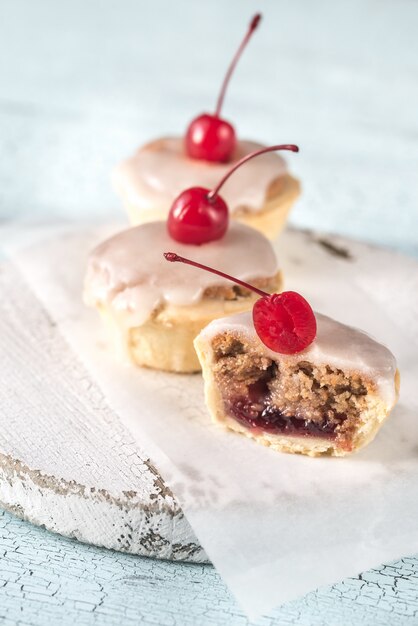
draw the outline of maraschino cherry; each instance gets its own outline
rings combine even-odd
[[[315,315],[307,300],[297,293],[292,291],[283,292],[279,294],[269,294],[247,283],[215,269],[170,252],[165,252],[164,257],[171,262],[181,262],[213,273],[238,284],[262,296],[255,303],[253,309],[253,321],[256,332],[261,341],[270,349],[276,352],[289,355],[299,353],[308,347],[315,340],[317,328]]]
[[[189,157],[196,159],[205,160],[215,162],[226,162],[230,160],[235,149],[236,145],[236,135],[233,126],[227,121],[221,118],[220,114],[227,86],[237,63],[252,34],[257,27],[261,19],[261,14],[256,14],[252,19],[247,32],[230,65],[224,79],[218,99],[215,114],[204,113],[195,118],[190,124],[187,130],[185,141],[186,151]]]
[[[192,187],[182,192],[175,200],[168,215],[167,226],[170,235],[173,239],[182,243],[199,245],[222,238],[228,227],[229,218],[227,204],[219,194],[220,189],[233,172],[250,159],[267,152],[282,150],[299,151],[298,146],[291,144],[284,144],[263,148],[248,154],[235,163],[213,190],[200,187]]]

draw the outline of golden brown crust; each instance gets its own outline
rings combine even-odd
[[[265,236],[271,240],[275,239],[280,233],[284,227],[289,213],[292,207],[300,195],[301,191],[300,182],[289,174],[286,174],[272,182],[273,186],[269,188],[263,208],[257,212],[251,212],[248,207],[242,206],[237,209],[233,212],[233,218],[262,232]]]
[[[282,192],[267,200],[262,209],[256,212],[251,212],[245,207],[241,207],[232,213],[232,218],[238,221],[256,229],[266,236],[268,239],[273,240],[278,236],[284,227],[289,213],[294,203],[300,195],[300,184],[298,180],[287,174],[282,177],[283,187]],[[120,188],[118,192],[122,197],[131,225],[137,225],[151,221],[160,220],[165,220],[167,216],[167,207],[156,207],[151,211],[142,211],[141,208],[129,201]]]
[[[275,361],[258,352],[240,336],[230,332],[215,335],[210,344],[199,336],[194,343],[202,365],[207,403],[215,422],[229,429],[240,433],[276,450],[315,456],[323,455],[342,456],[359,449],[371,441],[393,407],[388,407],[379,395],[375,382],[359,372],[341,370],[325,364],[317,364],[306,361],[290,362],[279,358]],[[260,390],[260,383],[268,398],[268,404],[257,404],[265,399],[251,396],[251,409],[256,417],[265,406],[275,409],[292,420],[295,416],[309,424],[308,430],[289,434],[262,430],[237,421],[235,414],[230,412],[236,401],[250,397],[249,388]],[[395,387],[399,389],[399,372],[395,376]],[[326,428],[321,436],[322,427]]]
[[[271,182],[266,192],[266,201],[273,200],[278,196],[282,194],[285,190],[287,182],[287,175],[283,175],[278,177]]]
[[[232,213],[233,218],[258,230],[270,239],[275,239],[284,227],[291,208],[301,193],[300,183],[297,179],[286,173],[274,179],[266,190],[264,205],[259,211],[255,211],[244,205],[237,207]],[[127,211],[129,219],[132,225],[138,225],[147,221],[166,220],[168,207],[157,206],[151,211],[143,211],[141,207],[134,204],[125,196],[123,188],[118,187],[117,191],[121,196]],[[160,138],[145,144],[140,150],[158,151],[164,144],[165,138]]]
[[[269,186],[266,190],[265,199],[265,203],[273,202],[278,200],[280,196],[284,194],[291,185],[291,181],[292,177],[288,174],[283,174],[272,181]],[[235,209],[233,215],[237,218],[245,215],[255,213],[251,208],[244,205],[241,205]],[[263,213],[267,209],[263,207],[259,213]]]
[[[238,293],[228,287],[220,287],[208,292],[197,304],[185,307],[163,304],[154,310],[149,320],[140,326],[132,326],[127,311],[116,312],[111,305],[96,305],[110,331],[117,353],[141,366],[182,373],[189,373],[200,371],[200,364],[192,342],[202,329],[212,320],[227,315],[239,313],[251,309],[258,296],[252,292],[247,290]],[[282,284],[281,273],[279,272],[273,277],[265,277],[252,282],[267,291],[276,292],[281,290]]]
[[[252,291],[243,287],[231,283],[231,286],[221,285],[223,286],[213,286],[209,287],[204,291],[203,298],[210,299],[216,299],[235,300],[239,298],[249,298],[253,293]],[[272,277],[258,278],[247,281],[259,289],[272,293],[280,291],[282,287],[282,274],[280,270]]]

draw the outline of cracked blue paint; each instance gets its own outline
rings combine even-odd
[[[55,624],[85,626],[97,623],[106,626],[126,625],[197,626],[283,626],[287,625],[310,626],[402,626],[418,624],[418,558],[408,557],[331,586],[315,591],[296,601],[287,604],[254,622],[250,622],[241,612],[215,570],[210,565],[178,564],[133,556],[85,545],[73,540],[63,538],[24,522],[0,509],[0,551],[3,557],[0,561],[0,623],[5,626],[9,624],[30,624],[36,626]]]
[[[255,2],[225,3],[160,0],[160,13],[144,0],[104,1],[3,0],[0,21],[1,63],[0,126],[0,220],[38,216],[82,218],[120,217],[118,200],[111,195],[108,175],[116,160],[133,151],[139,143],[159,133],[179,131],[210,97],[230,52],[229,36],[219,36],[215,46],[202,52],[203,29],[188,28],[187,37],[179,38],[172,28],[181,15],[187,15],[189,24],[211,22],[222,12],[224,20],[218,24],[219,33],[229,33],[231,26],[254,12]],[[273,129],[297,134],[307,144],[311,154],[293,161],[296,173],[300,163],[305,191],[293,217],[301,225],[368,239],[418,253],[416,233],[418,229],[416,169],[417,146],[416,115],[418,104],[416,37],[417,2],[356,0],[346,3],[300,1],[296,3],[268,3],[264,35],[255,40],[227,98],[232,120],[239,117],[240,130],[268,142]],[[247,620],[212,567],[163,562],[100,549],[47,533],[0,510],[0,626],[89,626],[150,625],[171,626],[249,626]],[[251,626],[418,626],[418,559],[410,556],[311,593],[253,622]],[[277,53],[264,71],[263,60],[277,45]],[[160,42],[176,41],[175,55]],[[345,40],[351,27],[355,33],[355,46]],[[391,140],[391,157],[385,160],[388,135]],[[155,51],[156,63],[153,67],[150,49]],[[332,46],[332,58],[328,58],[327,46]]]

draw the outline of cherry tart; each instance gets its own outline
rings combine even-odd
[[[285,341],[279,352],[268,347],[264,338],[260,338],[257,316],[245,313],[211,322],[196,338],[195,345],[202,367],[207,405],[214,421],[219,425],[279,451],[316,456],[326,455],[344,456],[360,449],[372,440],[397,401],[399,386],[399,376],[394,357],[388,349],[361,331],[342,324],[328,317],[316,313],[316,337],[301,351],[294,344],[290,354],[288,348],[291,342]]]
[[[239,141],[230,162],[226,163],[207,162],[188,157],[181,138],[170,137],[154,141],[139,149],[135,155],[118,165],[112,175],[113,187],[122,199],[131,223],[138,224],[167,218],[171,206],[177,196],[185,189],[196,186],[211,188],[243,157],[264,146],[251,141]],[[300,194],[300,183],[288,172],[285,160],[279,154],[267,153],[250,162],[224,185],[223,196],[229,207],[231,218],[255,228],[271,239],[276,238],[283,228],[290,210]]]
[[[173,248],[185,255],[194,252],[203,262],[215,264],[226,272],[231,272],[243,280],[249,280],[258,287],[270,293],[281,289],[281,274],[275,254],[270,243],[262,234],[242,224],[232,223],[221,238],[197,246],[172,240],[165,222],[157,221],[130,228],[117,234],[94,249],[90,256],[85,280],[84,297],[86,304],[97,308],[108,328],[117,353],[138,365],[173,372],[200,372],[200,364],[193,345],[194,338],[209,322],[217,318],[251,309],[258,296],[245,286],[231,284],[230,280],[221,276],[207,273],[183,263],[168,265],[162,253]]]
[[[190,122],[183,137],[167,137],[156,140],[142,147],[132,156],[118,165],[112,175],[113,186],[122,199],[133,225],[167,218],[171,206],[182,190],[194,187],[213,188],[219,179],[223,178],[231,168],[249,154],[263,148],[260,144],[238,139],[233,124],[220,116],[227,87],[240,57],[260,22],[261,15],[257,14],[251,20],[247,31],[229,67],[223,82],[214,113],[201,113]],[[289,174],[284,160],[281,156],[269,153],[252,162],[225,185],[223,192],[232,218],[258,229],[270,238],[276,237],[285,224],[289,211],[300,193],[299,182]]]

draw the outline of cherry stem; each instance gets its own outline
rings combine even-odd
[[[223,105],[226,89],[232,74],[239,59],[241,55],[253,33],[256,29],[261,19],[261,14],[256,14],[252,19],[249,26],[248,30],[237,51],[235,55],[232,60],[224,79],[218,99],[215,114],[216,117],[219,117],[221,109]]]
[[[289,150],[295,152],[299,152],[298,146],[293,144],[283,144],[264,148],[250,153],[243,157],[238,161],[234,165],[221,179],[217,186],[211,191],[209,193],[207,197],[209,201],[213,201],[220,189],[230,176],[242,165],[251,159],[262,154],[273,151],[282,150]]]
[[[262,297],[271,295],[245,282],[231,276],[223,272],[213,268],[197,262],[178,255],[172,251],[163,253],[166,260],[170,262],[180,262],[199,268],[217,275],[237,284],[243,287],[256,293]]]

